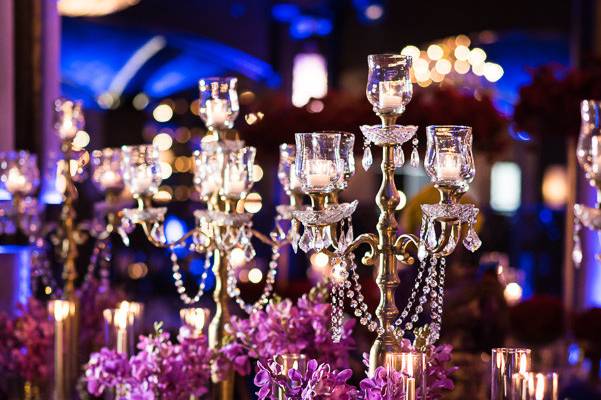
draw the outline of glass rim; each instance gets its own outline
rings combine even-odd
[[[533,351],[529,348],[524,348],[520,347],[516,348],[504,347],[500,347],[496,348],[492,348],[491,353],[492,351],[496,352],[500,352],[498,351],[511,353],[522,352],[530,353]]]
[[[231,83],[232,81],[237,82],[238,78],[234,76],[208,76],[210,77],[205,77],[201,78],[198,80],[199,86],[202,86],[203,82],[216,82],[227,81]]]
[[[151,148],[159,150],[157,145],[151,143],[149,144],[145,144],[127,145],[123,145],[119,148],[123,151],[126,151],[134,149]]]
[[[316,131],[314,132],[299,132],[295,133],[295,138],[300,138],[310,136],[332,137],[334,137],[337,135],[341,138],[343,135],[343,133],[347,133],[349,132],[335,131]]]
[[[372,54],[368,55],[368,59],[387,58],[394,58],[408,60],[412,60],[412,58],[414,58],[409,55],[398,53],[380,53],[376,54]]]
[[[435,134],[441,130],[446,133],[450,133],[454,134],[463,132],[467,133],[471,133],[473,127],[465,125],[429,125],[425,127],[428,134]]]

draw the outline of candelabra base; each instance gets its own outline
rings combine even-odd
[[[398,353],[402,352],[400,344],[393,335],[388,336],[390,337],[384,336],[380,337],[375,340],[371,348],[369,356],[369,376],[373,376],[376,369],[380,366],[384,366],[388,354],[394,353]]]

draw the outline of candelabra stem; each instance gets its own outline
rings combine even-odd
[[[382,175],[382,183],[376,198],[376,202],[380,210],[380,214],[377,226],[378,236],[378,257],[376,282],[380,291],[380,301],[375,313],[379,320],[380,326],[384,330],[379,330],[378,335],[370,350],[370,375],[374,372],[377,367],[383,365],[387,354],[401,351],[400,345],[393,332],[392,325],[398,314],[398,310],[395,303],[395,291],[400,282],[398,275],[394,251],[394,243],[396,239],[397,222],[394,213],[400,200],[394,180],[394,147],[390,145],[383,145],[383,157],[381,165]],[[391,122],[382,120],[384,124]]]
[[[219,250],[215,250],[213,254],[213,272],[215,276],[215,288],[213,293],[213,297],[216,307],[214,316],[209,326],[209,346],[212,350],[216,350],[222,347],[225,343],[225,324],[229,321],[230,317],[228,306],[229,299],[226,288],[227,276],[227,256]],[[233,399],[234,383],[234,375],[232,371],[223,381],[217,383],[217,397],[219,400],[229,400]],[[217,377],[214,370],[213,381],[217,382]]]
[[[76,260],[78,255],[75,234],[75,218],[74,201],[77,195],[71,172],[71,161],[72,155],[70,142],[65,142],[62,146],[62,150],[64,155],[63,166],[63,175],[65,179],[65,185],[64,200],[61,214],[64,228],[63,251],[65,257],[63,271],[63,278],[65,283],[64,292],[65,298],[70,300],[74,296],[75,288],[75,281],[77,277]]]

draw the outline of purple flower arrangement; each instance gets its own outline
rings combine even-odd
[[[219,360],[219,371],[227,371],[232,368],[241,375],[248,375],[251,370],[251,360],[258,360],[264,365],[269,365],[274,356],[281,354],[301,353],[321,363],[326,363],[336,368],[346,368],[349,364],[349,352],[354,346],[352,335],[355,320],[349,320],[344,324],[342,339],[337,343],[333,341],[329,329],[332,310],[331,305],[323,300],[322,296],[318,294],[314,296],[302,296],[295,305],[290,299],[271,303],[263,310],[252,313],[248,319],[241,319],[233,316],[230,323],[226,328],[230,337],[230,342],[221,349]]]
[[[52,354],[54,330],[47,309],[43,303],[33,298],[29,298],[26,304],[18,304],[18,316],[12,320],[7,314],[0,314],[0,379],[4,385],[11,379],[17,378],[40,385],[48,381],[52,372]]]
[[[115,351],[104,348],[98,352],[92,354],[88,363],[85,367],[85,378],[87,389],[92,395],[99,396],[107,389],[113,389],[117,399],[148,400],[188,400],[192,395],[201,398],[207,395],[211,372],[210,371],[211,353],[205,336],[195,337],[186,337],[180,336],[177,343],[172,342],[168,333],[162,331],[158,323],[154,336],[140,336],[140,341],[137,346],[140,352],[128,359]]]

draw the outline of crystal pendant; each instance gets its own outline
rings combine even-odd
[[[346,239],[346,235],[344,231],[341,228],[340,238],[339,236],[338,243],[338,251],[341,253],[345,251],[349,244]]]
[[[579,238],[575,238],[572,253],[572,259],[576,268],[579,268],[581,264],[583,257],[582,249],[580,240]]]
[[[320,228],[316,228],[314,232],[313,249],[318,252],[320,252],[324,247],[324,243],[321,230]]]
[[[472,252],[475,252],[480,247],[482,243],[475,230],[472,223],[470,226],[468,232],[463,241],[465,248]]]
[[[426,247],[421,241],[418,247],[418,251],[417,255],[419,260],[423,262],[426,258],[428,254],[426,248]]]
[[[414,147],[411,154],[410,161],[410,165],[415,168],[419,167],[420,161],[419,155],[417,147]]]
[[[311,246],[313,239],[310,229],[305,229],[299,241],[298,245],[303,252],[307,253],[311,250]]]
[[[323,229],[323,244],[324,248],[327,248],[332,245],[332,240],[331,231],[329,226],[328,226]]]
[[[452,253],[453,252],[455,248],[457,243],[453,229],[451,229],[449,237],[448,242],[443,251],[448,254]]]
[[[348,246],[349,245],[353,242],[354,237],[353,227],[351,221],[349,220],[347,224],[346,241]]]
[[[394,159],[395,167],[398,168],[402,167],[405,161],[404,157],[404,153],[402,147],[400,145],[395,148],[394,157]]]
[[[371,146],[367,145],[364,150],[364,152],[362,160],[362,165],[365,171],[366,171],[370,168],[373,163],[373,159],[370,147]]]
[[[434,223],[432,221],[428,224],[427,233],[427,238],[426,243],[428,248],[431,249],[435,249],[437,246],[437,241]]]
[[[247,262],[253,260],[256,255],[256,253],[253,246],[250,244],[249,244],[245,247],[244,252],[244,256]]]

